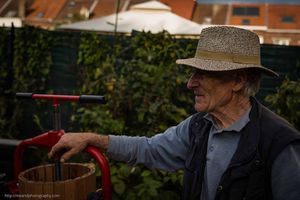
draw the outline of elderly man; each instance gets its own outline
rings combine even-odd
[[[69,149],[61,158],[63,162],[89,145],[93,145],[105,150],[110,158],[120,161],[124,161],[132,165],[141,163],[150,168],[155,168],[173,171],[179,169],[184,169],[184,199],[188,200],[193,199],[201,200],[226,199],[236,200],[249,199],[279,199],[300,200],[300,134],[287,122],[263,106],[253,97],[258,90],[262,74],[277,76],[275,72],[262,66],[260,62],[260,46],[258,37],[255,33],[242,29],[223,26],[205,28],[201,33],[196,53],[194,58],[182,59],[177,60],[177,63],[193,67],[194,71],[187,84],[188,88],[194,91],[195,99],[195,109],[197,113],[189,117],[176,126],[168,128],[164,133],[158,134],[151,138],[141,137],[116,136],[112,135],[107,136],[91,133],[65,134],[49,153],[50,157],[63,148]]]

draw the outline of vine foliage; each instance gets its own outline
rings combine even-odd
[[[15,100],[15,92],[45,92],[51,64],[51,49],[54,40],[50,32],[44,31],[30,27],[26,27],[21,29],[0,29],[1,33],[0,42],[1,48],[0,57],[1,55],[0,67],[1,65],[0,72],[1,76],[0,87],[3,88],[3,93],[0,97],[0,104],[1,108],[0,113],[0,132],[2,137],[22,139],[21,131],[25,129],[28,124],[31,124],[31,119],[35,118],[34,114],[30,112],[30,106],[24,102]],[[30,127],[34,129],[39,127]],[[23,113],[27,113],[25,117]]]
[[[270,103],[270,104],[274,109],[274,111],[288,121],[293,124],[293,126],[300,130],[300,80],[294,80],[292,81],[287,78],[282,82],[282,85],[277,89],[277,93],[270,95],[266,96],[266,101]]]

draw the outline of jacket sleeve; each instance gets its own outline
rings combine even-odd
[[[300,184],[300,142],[296,142],[298,143],[293,143],[289,145],[278,155],[273,164],[272,169],[271,181],[272,185],[273,199],[276,200],[300,200],[300,192],[299,188]]]
[[[123,161],[131,165],[142,164],[150,168],[162,169],[164,170],[173,171],[184,167],[185,159],[189,144],[189,124],[191,117],[189,117],[178,125],[173,127],[168,128],[165,132],[156,135],[150,138],[144,137],[117,136],[113,135],[109,135],[109,144],[107,152],[108,157],[115,160],[119,161]]]

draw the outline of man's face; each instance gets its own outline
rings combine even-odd
[[[232,89],[234,81],[229,79],[228,77],[224,77],[224,73],[226,76],[226,73],[218,72],[212,72],[195,69],[187,84],[188,88],[194,91],[195,99],[195,110],[198,112],[217,112],[228,104],[232,98],[233,93]]]

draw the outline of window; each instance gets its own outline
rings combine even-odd
[[[286,23],[291,23],[295,22],[294,17],[292,16],[282,16],[281,18],[281,22]]]
[[[246,10],[246,15],[251,16],[259,16],[259,8],[257,7],[247,7]]]
[[[233,8],[233,15],[236,16],[243,16],[245,12],[245,8],[240,7],[237,7]]]
[[[17,12],[15,11],[10,10],[5,16],[6,17],[13,17],[17,16]]]
[[[76,2],[74,1],[70,1],[69,4],[70,7],[74,7],[76,4]]]
[[[233,10],[233,15],[236,16],[259,16],[259,8],[257,7],[234,7]]]
[[[242,21],[242,25],[250,25],[250,20],[248,19],[243,19]]]
[[[289,45],[291,40],[290,38],[272,38],[273,44],[282,45]]]
[[[211,24],[212,20],[212,18],[210,17],[204,17],[203,24]]]
[[[36,14],[36,17],[40,18],[44,17],[44,13],[42,12],[40,12]]]

